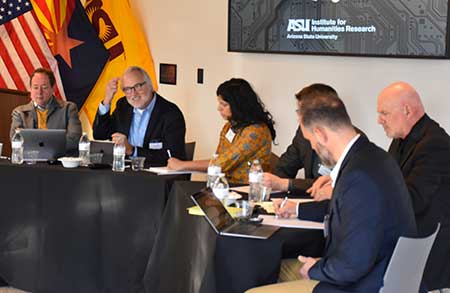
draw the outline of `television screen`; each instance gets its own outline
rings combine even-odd
[[[229,0],[228,51],[240,52],[288,53],[396,57],[449,58],[447,33],[448,23],[448,0],[438,0]]]

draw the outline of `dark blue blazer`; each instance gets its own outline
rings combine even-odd
[[[178,107],[157,94],[156,95],[156,101],[146,131],[144,139],[143,147],[138,147],[138,156],[146,156],[146,164],[164,166],[167,164],[168,156],[167,149],[170,149],[172,156],[181,159],[185,159],[185,134],[186,130],[185,121],[182,113]],[[128,138],[133,116],[133,108],[127,101],[125,96],[117,101],[116,109],[111,116],[110,113],[101,115],[97,112],[93,127],[93,135],[95,139],[110,139],[112,134],[116,132],[124,133]],[[162,149],[155,149],[149,147],[150,142],[155,142],[162,143]]]
[[[323,257],[310,269],[309,274],[311,278],[321,282],[315,287],[314,292],[378,292],[382,285],[384,274],[397,241],[400,236],[416,236],[416,228],[411,201],[401,172],[398,165],[391,156],[364,137],[360,137],[350,149],[342,164],[336,181],[330,206],[329,221],[329,234],[326,240],[325,252]]]

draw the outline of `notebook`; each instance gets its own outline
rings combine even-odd
[[[150,167],[149,169],[145,169],[145,171],[146,171],[157,174],[158,175],[171,175],[186,174],[190,174],[205,173],[203,172],[188,170],[178,170],[180,171],[168,169],[167,167]]]
[[[55,160],[60,157],[64,156],[66,152],[66,129],[21,129],[20,133],[21,133],[24,139],[24,160],[30,160],[27,156],[27,151],[38,151],[38,156],[36,160],[39,161]]]
[[[103,155],[102,160],[102,164],[107,164],[112,165],[113,161],[113,153],[114,143],[111,141],[106,141],[108,140],[103,141],[97,140],[92,140],[90,143],[90,154],[102,153]]]
[[[279,229],[279,227],[264,225],[256,225],[251,223],[241,222],[234,219],[225,208],[220,200],[215,197],[210,188],[201,191],[191,196],[191,198],[198,207],[203,211],[208,222],[217,234],[227,236],[262,239],[268,239],[273,233]]]

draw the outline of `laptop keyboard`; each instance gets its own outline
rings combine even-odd
[[[226,232],[233,233],[248,235],[252,235],[257,229],[258,231],[258,225],[242,223],[238,223],[238,225],[234,225]]]

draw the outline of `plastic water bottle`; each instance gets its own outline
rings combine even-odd
[[[83,133],[79,141],[79,157],[81,160],[81,166],[88,166],[89,162],[90,163],[89,159],[90,151],[90,141],[88,137],[87,133],[83,132]]]
[[[251,203],[255,203],[263,201],[262,200],[262,186],[263,170],[259,160],[255,159],[252,163],[249,172],[249,186],[250,188],[248,198]]]
[[[212,186],[212,189],[214,194],[218,199],[222,201],[224,205],[226,205],[226,201],[228,197],[229,191],[229,185],[224,173],[219,173],[215,181]]]
[[[217,164],[218,154],[214,154],[212,158],[209,163],[209,165],[207,171],[207,187],[211,187],[212,189],[212,186],[220,173],[221,173],[221,166]]]
[[[113,162],[112,171],[119,172],[124,172],[125,168],[125,151],[126,153],[125,145],[121,143],[117,143],[114,145],[113,152]]]
[[[23,147],[24,139],[21,133],[20,134],[20,129],[16,129],[11,141],[12,148],[11,163],[16,164],[22,164],[23,162]]]

